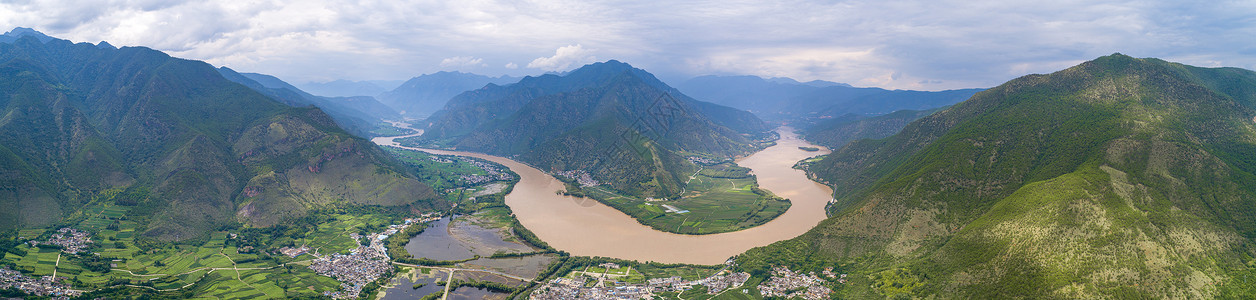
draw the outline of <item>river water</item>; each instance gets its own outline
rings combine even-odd
[[[768,223],[741,231],[707,235],[683,235],[658,231],[639,223],[630,216],[594,200],[560,195],[555,193],[565,187],[562,182],[541,171],[510,159],[478,153],[402,147],[394,140],[415,135],[374,138],[373,142],[385,146],[393,146],[441,155],[456,155],[480,158],[502,164],[521,176],[520,180],[505,200],[521,223],[554,248],[581,256],[598,256],[667,263],[718,264],[733,256],[752,248],[795,237],[809,230],[826,217],[824,207],[832,198],[832,189],[808,179],[803,171],[791,168],[796,162],[817,155],[827,154],[828,150],[799,139],[791,127],[776,128],[781,137],[778,144],[736,161],[739,165],[750,168],[757,177],[761,187],[790,200],[792,204],[788,211]],[[821,152],[807,152],[798,147],[818,147]]]

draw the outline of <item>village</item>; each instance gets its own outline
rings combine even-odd
[[[607,282],[607,277],[604,273],[578,272],[583,276],[575,276],[563,277],[552,280],[536,290],[530,295],[530,299],[537,300],[564,299],[647,299],[654,298],[658,293],[671,292],[683,292],[701,286],[705,287],[707,293],[713,295],[718,294],[728,289],[742,286],[750,277],[750,273],[740,272],[732,272],[726,269],[721,271],[714,275],[697,280],[687,281],[678,276],[648,279],[645,284],[628,284],[616,280]],[[605,263],[598,266],[607,270],[620,269],[619,265],[612,263]],[[591,286],[587,286],[590,279],[598,280]]]
[[[798,298],[809,300],[830,299],[829,295],[833,291],[823,285],[826,281],[818,277],[814,273],[808,274],[796,272],[781,266],[775,266],[772,271],[772,277],[758,286],[761,296],[770,297]],[[826,276],[831,278],[838,277],[832,272],[832,268],[828,268],[824,272]],[[846,274],[841,274],[839,283],[844,283]]]
[[[77,290],[73,290],[69,284],[64,282],[65,277],[57,278],[50,276],[43,276],[37,279],[26,276],[17,271],[9,269],[8,267],[0,267],[0,289],[7,289],[11,288],[16,289],[31,295],[40,296],[46,296],[56,299],[69,299],[67,298],[81,295],[82,291]]]
[[[570,171],[564,171],[556,172],[555,175],[565,177],[576,181],[582,187],[596,186],[602,184],[594,178],[587,171],[581,170],[572,170]]]
[[[575,271],[591,278],[569,276],[554,279],[534,291],[528,298],[534,300],[581,299],[595,300],[608,299],[651,299],[664,292],[684,292],[701,286],[706,288],[706,294],[715,295],[730,289],[742,287],[751,278],[749,273],[724,270],[714,275],[697,280],[687,281],[678,276],[648,279],[645,284],[626,284],[616,281],[608,285],[603,274]],[[761,295],[767,297],[799,298],[809,300],[829,299],[833,290],[823,285],[828,282],[815,275],[792,271],[784,267],[778,266],[773,268],[772,276],[757,287]],[[829,268],[823,271],[824,276],[834,279],[839,283],[846,283],[846,274],[836,274]],[[614,264],[603,264],[599,266],[609,270],[620,267]],[[591,279],[597,279],[596,283],[589,285]]]
[[[360,293],[365,286],[381,277],[393,268],[385,246],[385,241],[389,236],[401,232],[412,225],[440,219],[432,214],[425,214],[423,218],[407,218],[403,224],[393,224],[382,232],[370,234],[364,237],[369,240],[369,245],[361,245],[347,254],[334,254],[323,256],[317,253],[310,253],[318,258],[309,265],[310,269],[321,275],[331,277],[341,282],[342,291],[328,291],[323,294],[338,299],[358,298]],[[308,252],[308,248],[303,246],[298,248],[282,248],[280,252],[291,257],[295,257]],[[357,241],[364,238],[356,233],[350,233],[350,238]]]
[[[32,246],[47,245],[53,245],[61,248],[63,252],[75,254],[85,251],[89,243],[93,243],[90,238],[92,234],[88,232],[67,227],[57,230],[56,233],[52,234],[48,241],[44,242],[36,241],[31,241],[27,242]]]

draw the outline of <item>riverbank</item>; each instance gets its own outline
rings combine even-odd
[[[504,199],[523,226],[554,248],[579,256],[600,256],[643,261],[713,265],[722,263],[728,258],[751,248],[794,237],[803,233],[825,218],[824,207],[831,199],[831,189],[807,179],[804,172],[792,168],[797,161],[828,152],[806,152],[797,147],[817,147],[799,139],[792,128],[782,127],[776,130],[782,136],[777,144],[738,161],[738,164],[751,169],[758,178],[760,186],[781,197],[790,199],[793,203],[787,212],[765,224],[741,231],[697,236],[662,232],[640,224],[636,220],[620,211],[591,199],[564,196],[557,193],[566,187],[564,183],[541,171],[510,159],[478,153],[403,147],[394,142],[398,137],[376,138],[372,140],[378,144],[417,150],[435,154],[468,156],[488,160],[505,166],[520,176],[520,180]]]

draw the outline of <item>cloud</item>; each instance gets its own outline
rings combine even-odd
[[[865,86],[908,89],[937,89],[992,86],[1029,73],[1046,73],[1115,52],[1206,66],[1256,67],[1256,1],[1218,1],[1207,5],[1171,0],[968,1],[964,0],[853,1],[727,1],[705,0],[658,3],[622,0],[590,1],[565,0],[391,1],[287,0],[251,1],[205,0],[24,0],[0,2],[0,32],[20,25],[77,42],[107,41],[118,46],[147,46],[180,57],[200,60],[249,72],[269,73],[291,81],[401,79],[451,68],[470,68],[487,75],[527,75],[545,71],[562,71],[599,59],[618,59],[657,74],[667,80],[710,74],[743,74],[811,80],[819,79]],[[449,65],[458,57],[482,60],[477,64]]]
[[[553,56],[536,58],[527,65],[528,68],[534,68],[549,71],[565,71],[569,70],[574,66],[578,66],[587,63],[592,62],[597,59],[592,55],[592,51],[584,49],[582,45],[578,44],[574,45],[570,45],[558,48]]]
[[[483,63],[483,59],[469,56],[456,56],[448,58],[442,60],[439,65],[443,68],[452,68],[477,67],[487,66],[488,65]]]

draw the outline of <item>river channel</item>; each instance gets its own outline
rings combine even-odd
[[[808,179],[803,171],[791,168],[796,162],[817,155],[827,154],[828,150],[799,139],[791,127],[778,127],[780,138],[775,145],[738,160],[737,164],[751,169],[756,176],[761,187],[790,200],[792,204],[788,211],[768,223],[742,231],[705,235],[684,235],[658,231],[639,223],[630,216],[594,200],[560,195],[556,193],[564,187],[562,182],[539,170],[507,158],[478,153],[417,148],[400,146],[395,140],[420,134],[392,137],[381,137],[373,139],[376,144],[422,151],[434,154],[476,157],[502,164],[522,177],[505,201],[522,224],[554,248],[582,256],[598,256],[667,263],[718,264],[733,256],[752,248],[795,237],[809,230],[826,217],[824,207],[831,199],[832,189]],[[823,149],[818,152],[804,151],[798,147],[817,147]]]

